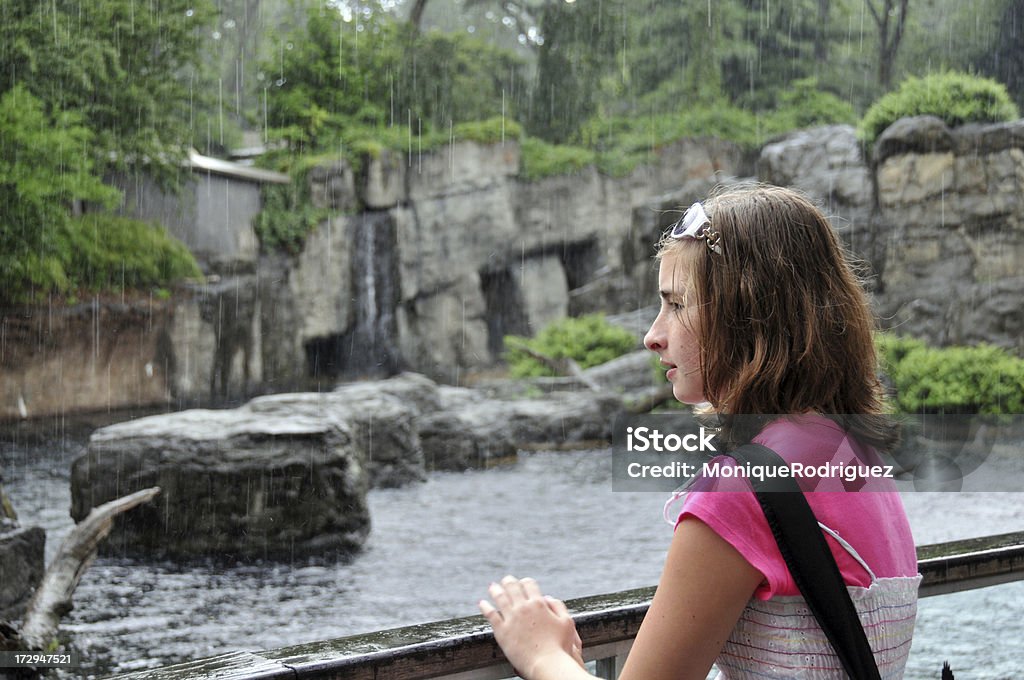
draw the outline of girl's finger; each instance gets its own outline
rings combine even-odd
[[[558,616],[569,616],[568,610],[564,602],[556,598],[549,596],[544,596],[550,609]]]
[[[488,589],[488,592],[498,609],[506,609],[510,606],[512,601],[508,592],[502,584],[495,583],[491,583]]]
[[[527,595],[520,580],[511,575],[507,575],[501,580],[501,584],[511,601],[523,599],[527,599]],[[498,602],[499,608],[503,604]]]
[[[485,600],[479,600],[478,605],[482,615],[492,624],[492,628],[497,623],[503,622],[503,618],[500,611],[494,607],[491,603]]]
[[[527,577],[520,580],[521,587],[523,588],[525,594],[528,599],[539,599],[543,597],[538,582],[532,578]]]

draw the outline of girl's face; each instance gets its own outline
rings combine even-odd
[[[672,385],[674,397],[682,403],[695,404],[706,402],[700,366],[700,352],[696,301],[679,254],[675,253],[667,255],[661,259],[659,271],[659,290],[661,301],[659,314],[644,338],[645,346],[658,354],[662,365],[668,368],[666,377]]]

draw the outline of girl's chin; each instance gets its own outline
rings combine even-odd
[[[708,400],[702,395],[695,395],[684,392],[682,386],[678,384],[673,384],[673,395],[678,402],[690,405],[694,405],[704,403]]]

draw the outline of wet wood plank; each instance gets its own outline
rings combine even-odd
[[[120,676],[124,680],[194,680],[219,677],[225,680],[329,679],[346,680],[413,680],[444,677],[450,680],[492,680],[513,675],[482,616],[475,616],[387,630],[259,652],[241,652]],[[918,547],[919,568],[924,577],[920,595],[924,597],[1024,579],[1024,532],[1007,534]],[[654,588],[644,588],[567,601],[576,621],[588,660],[621,654],[636,635],[654,592]]]

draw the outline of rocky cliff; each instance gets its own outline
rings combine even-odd
[[[752,173],[738,147],[718,140],[684,140],[656,151],[652,162],[621,178],[606,177],[592,168],[530,183],[519,176],[519,147],[513,142],[490,145],[461,142],[419,156],[385,151],[356,171],[341,160],[316,168],[308,175],[310,199],[328,213],[295,256],[266,255],[223,271],[207,285],[179,292],[168,302],[117,306],[97,303],[72,309],[31,309],[5,314],[0,324],[0,419],[158,403],[170,409],[239,400],[257,393],[331,385],[341,379],[416,370],[443,382],[462,384],[467,372],[489,369],[498,359],[506,333],[527,334],[568,313],[632,311],[655,299],[651,245],[683,207],[715,187]],[[756,167],[761,180],[801,188],[820,202],[851,249],[863,259],[883,324],[940,343],[992,342],[1019,350],[1024,349],[1024,315],[1019,302],[1024,284],[1024,122],[950,129],[934,118],[900,120],[880,137],[867,164],[851,127],[837,126],[800,131],[764,146]]]

